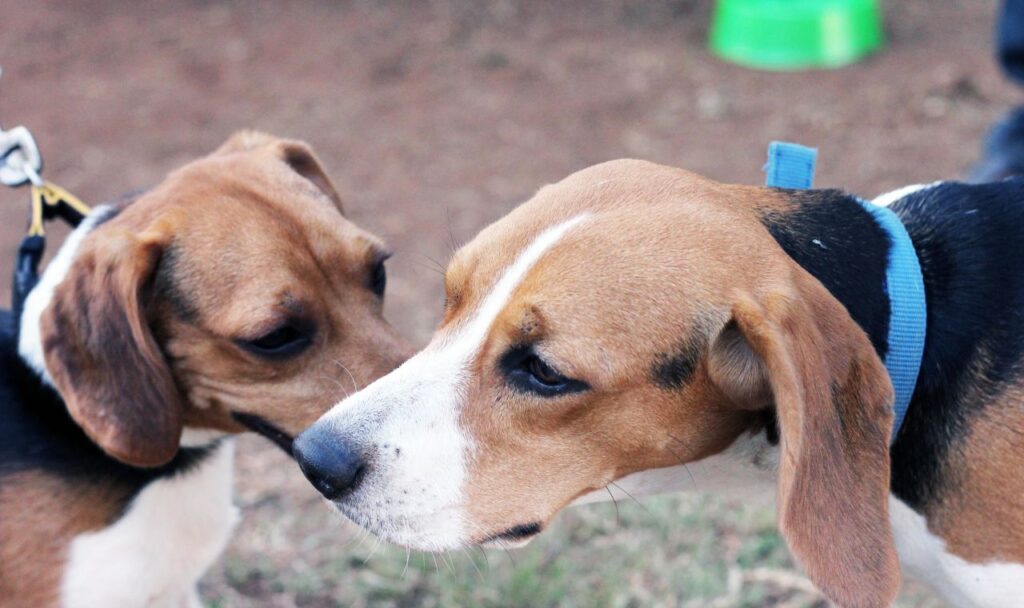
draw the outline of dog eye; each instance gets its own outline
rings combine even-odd
[[[378,297],[383,297],[385,292],[387,281],[387,275],[385,265],[386,258],[377,262],[371,275],[370,288]]]
[[[286,324],[256,339],[238,340],[238,344],[252,353],[269,358],[283,358],[296,355],[306,349],[311,343],[311,338],[308,332],[304,332],[293,324]]]
[[[559,374],[537,356],[533,356],[527,360],[525,366],[527,370],[536,381],[546,386],[555,387],[563,383],[567,379]]]
[[[589,386],[585,382],[569,378],[560,373],[534,352],[532,347],[515,347],[503,356],[500,364],[504,371],[510,385],[517,390],[536,394],[542,396],[551,397],[588,390]]]

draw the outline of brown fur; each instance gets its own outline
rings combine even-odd
[[[141,466],[163,465],[175,454],[182,425],[239,431],[231,412],[256,414],[289,433],[298,433],[340,398],[393,368],[405,357],[408,349],[381,317],[381,300],[368,289],[369,274],[385,250],[378,240],[343,218],[339,198],[307,145],[249,132],[237,135],[214,154],[172,173],[166,181],[89,234],[41,323],[48,369],[75,419],[112,457]],[[259,337],[294,315],[315,326],[314,345],[299,356],[281,361],[267,361],[240,348],[234,341]]]
[[[164,464],[177,453],[182,427],[242,431],[231,413],[255,414],[294,436],[338,400],[394,368],[408,355],[408,348],[381,316],[381,299],[369,289],[373,268],[385,252],[380,241],[342,216],[340,199],[307,145],[249,132],[237,135],[212,155],[184,167],[92,231],[82,243],[65,280],[58,287],[40,323],[47,368],[75,420],[96,443],[117,460],[144,468]],[[67,547],[76,535],[111,524],[125,502],[127,488],[100,480],[78,482],[48,475],[21,473],[3,478],[0,490],[0,586],[6,602],[42,607],[56,602]],[[316,329],[310,348],[282,361],[265,359],[242,348],[236,341],[257,338],[297,315]]]
[[[145,316],[144,289],[170,236],[139,238],[127,232],[117,233],[107,230],[104,238],[95,242],[78,257],[72,271],[56,292],[41,327],[48,368],[72,415],[92,439],[114,457],[139,466],[155,466],[168,462],[177,451],[182,427],[183,404],[170,372]]]
[[[993,561],[1024,563],[1024,478],[1018,473],[1024,470],[1024,423],[1019,416],[1020,405],[1024,400],[1024,388],[1017,385],[994,397],[978,393],[977,398],[990,400],[982,414],[969,421],[970,428],[955,457],[958,464],[955,481],[942,500],[928,512],[929,529],[944,538],[950,551],[971,562],[982,563]],[[988,383],[980,378],[976,386],[984,386]],[[992,525],[993,521],[1001,522],[998,526]]]
[[[533,199],[487,229],[455,256],[446,278],[449,302],[444,326],[455,325],[478,306],[505,267],[542,230],[586,212],[591,216],[565,236],[533,267],[493,326],[478,356],[462,413],[462,425],[477,447],[470,467],[465,507],[481,540],[517,525],[546,522],[573,499],[633,472],[698,460],[724,450],[742,434],[763,426],[763,409],[774,405],[778,412],[783,454],[779,480],[780,524],[793,552],[829,597],[850,606],[886,606],[898,592],[899,571],[887,516],[891,385],[866,336],[827,290],[786,255],[759,222],[758,211],[783,204],[770,190],[718,184],[687,172],[636,161],[618,161],[589,168],[540,191]],[[511,389],[500,372],[499,358],[510,346],[529,342],[561,374],[588,383],[588,391],[546,399]],[[682,345],[697,358],[684,381],[658,383],[651,372]]]
[[[0,486],[0,547],[0,588],[3,592],[3,605],[43,607],[55,606],[58,600],[62,570],[68,546],[76,535],[105,526],[116,516],[124,498],[122,489],[100,483],[88,484],[37,473],[19,473],[5,478]]]
[[[741,298],[734,307],[733,319],[764,368],[779,421],[781,439],[779,479],[780,527],[791,549],[810,576],[829,596],[845,606],[888,606],[899,589],[899,568],[888,517],[888,444],[892,423],[892,390],[884,368],[866,338],[846,312],[816,280],[795,271],[796,292],[774,292],[759,302]]]

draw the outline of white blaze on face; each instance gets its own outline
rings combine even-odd
[[[488,334],[493,323],[507,305],[513,293],[534,265],[570,230],[585,220],[588,214],[582,214],[542,231],[504,272],[480,305],[466,320],[442,334],[437,334],[426,348],[397,369],[334,407],[316,424],[329,426],[332,435],[359,448],[369,461],[369,473],[357,489],[338,506],[354,521],[388,540],[424,550],[448,550],[494,531],[475,530],[464,514],[463,495],[468,461],[474,448],[472,439],[458,426],[470,365]]]

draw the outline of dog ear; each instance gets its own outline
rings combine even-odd
[[[796,558],[818,587],[841,606],[876,607],[889,606],[899,590],[900,574],[888,514],[890,470],[889,441],[892,423],[893,392],[887,372],[868,339],[843,306],[812,276],[797,272],[793,288],[778,290],[761,299],[743,295],[732,307],[732,318],[712,347],[708,368],[713,381],[738,406],[754,409],[775,405],[780,433],[778,500],[780,528]]]
[[[341,198],[331,182],[311,147],[306,142],[278,138],[259,131],[246,130],[235,133],[214,154],[226,154],[249,151],[268,151],[286,164],[295,172],[310,182],[326,195],[342,214],[344,214]]]
[[[153,276],[165,245],[162,238],[152,234],[136,235],[106,231],[102,240],[86,240],[64,279],[55,290],[50,304],[42,315],[40,326],[47,371],[64,400],[71,415],[91,439],[114,458],[134,466],[153,467],[168,463],[177,452],[182,428],[183,402],[168,365],[150,327],[147,310]]]

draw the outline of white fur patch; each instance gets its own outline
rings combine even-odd
[[[102,530],[80,535],[72,543],[62,583],[62,608],[179,608],[196,604],[195,585],[224,549],[238,518],[238,510],[232,505],[231,488],[234,445],[228,440],[194,470],[148,484],[136,497],[126,513],[114,524]]]
[[[1024,564],[996,562],[982,564],[970,563],[948,551],[944,540],[929,531],[925,519],[900,500],[891,496],[889,507],[895,542],[900,561],[907,573],[930,586],[952,605],[958,608],[1009,608],[1020,607],[1024,601]]]
[[[65,278],[74,260],[83,239],[98,223],[107,217],[111,208],[107,206],[99,206],[94,209],[65,240],[57,254],[47,266],[37,284],[26,298],[20,324],[20,330],[18,350],[25,362],[39,374],[48,385],[53,383],[46,369],[42,343],[40,324],[42,315],[51,302],[55,289]]]
[[[179,446],[185,448],[200,448],[209,446],[216,442],[226,438],[230,435],[224,431],[212,429],[185,427],[182,431]]]
[[[872,204],[883,207],[888,207],[893,203],[909,195],[922,190],[931,188],[942,184],[941,180],[928,184],[921,184],[909,185],[878,196],[872,200]]]
[[[231,502],[234,442],[226,441],[194,470],[148,484],[135,498],[125,514],[108,528],[78,536],[72,541],[62,582],[61,603],[62,608],[138,608],[199,608],[201,604],[195,588],[199,579],[225,548],[238,518],[238,512]],[[83,240],[112,211],[108,205],[96,208],[68,237],[26,299],[20,325],[19,354],[49,385],[53,382],[46,369],[40,327],[41,317],[52,300],[55,289],[65,279]],[[184,429],[181,442],[182,447],[207,446],[224,437],[224,433],[199,429]]]
[[[588,217],[582,214],[541,232],[505,271],[469,320],[448,332],[436,336],[427,347],[399,368],[334,407],[318,424],[326,424],[338,439],[373,448],[373,469],[354,494],[338,506],[347,516],[383,538],[427,551],[455,548],[482,534],[466,527],[467,521],[461,508],[468,459],[472,457],[473,443],[458,424],[469,367],[494,322],[507,305],[516,288],[540,258],[570,230]]]

